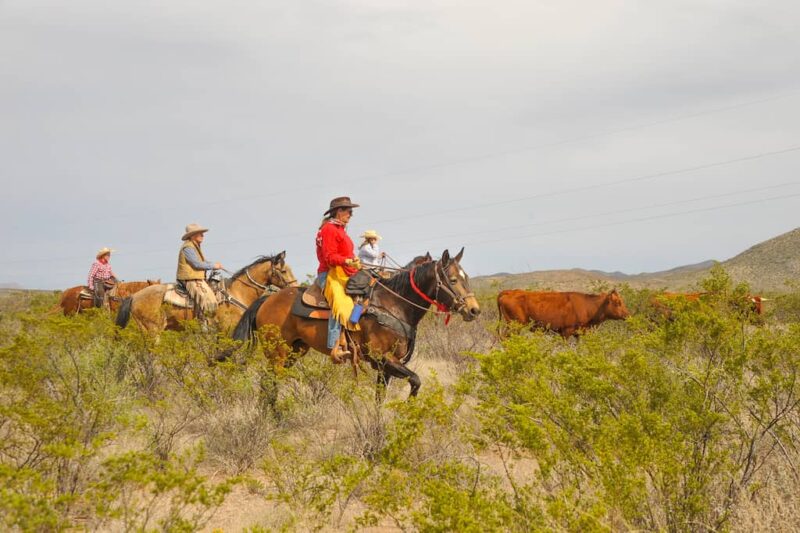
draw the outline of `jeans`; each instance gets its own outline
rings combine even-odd
[[[327,346],[328,350],[334,348],[338,343],[341,333],[341,329],[342,327],[338,320],[332,315],[329,317],[328,324]],[[328,272],[323,272],[318,275],[316,282],[320,288],[324,290]]]

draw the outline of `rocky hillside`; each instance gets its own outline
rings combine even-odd
[[[600,271],[579,269],[539,271],[520,274],[501,274],[476,278],[476,287],[497,289],[522,288],[533,290],[573,290],[590,292],[624,283],[636,288],[679,290],[691,290],[717,261],[706,261],[697,264],[682,266],[659,272],[630,275],[618,272],[609,273]],[[787,289],[786,281],[800,281],[800,227],[791,231],[761,243],[722,263],[736,281],[747,281],[756,291],[779,292]]]

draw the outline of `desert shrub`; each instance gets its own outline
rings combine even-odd
[[[13,334],[3,339],[0,350],[0,486],[0,523],[6,528],[30,531],[58,530],[70,527],[150,528],[154,525],[168,530],[193,530],[202,525],[221,502],[234,479],[211,485],[197,471],[205,455],[174,450],[176,435],[188,430],[188,424],[203,406],[218,404],[241,390],[242,371],[230,370],[229,375],[209,376],[217,371],[205,361],[202,370],[189,364],[179,387],[175,382],[175,364],[165,364],[167,354],[150,352],[142,337],[119,335],[107,313],[92,311],[70,318],[47,312],[43,301],[34,313],[3,314],[5,320],[14,321]],[[210,383],[220,385],[215,394],[201,394],[196,390]],[[173,351],[181,361],[191,358],[184,352],[193,346],[187,343],[182,350]]]
[[[780,322],[790,322],[795,323],[800,322],[800,282],[796,281],[791,281],[786,283],[790,290],[782,294],[774,296],[772,304],[765,304],[773,307],[772,315]]]
[[[164,460],[152,454],[140,452],[131,452],[113,456],[103,461],[101,474],[98,481],[89,488],[88,498],[94,506],[94,527],[110,527],[127,531],[145,531],[157,524],[161,531],[195,531],[203,527],[222,503],[233,486],[240,481],[236,478],[231,478],[217,484],[209,483],[207,478],[198,473],[197,468],[203,458],[203,448],[194,448]]]
[[[632,528],[684,530],[717,529],[728,525],[733,509],[744,496],[751,497],[760,490],[764,465],[791,460],[780,451],[795,445],[791,430],[800,397],[797,366],[800,362],[800,329],[755,329],[746,327],[749,317],[740,297],[748,289],[744,286],[732,287],[724,272],[716,272],[703,283],[706,290],[714,290],[715,297],[678,310],[672,318],[657,325],[644,321],[632,321],[623,328],[586,334],[578,344],[566,344],[544,334],[508,339],[503,348],[481,357],[480,373],[473,377],[486,444],[499,443],[518,454],[532,457],[539,467],[532,479],[509,479],[517,494],[536,495],[532,502],[541,504],[549,527],[559,529]]]

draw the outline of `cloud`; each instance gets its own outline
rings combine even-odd
[[[800,142],[800,78],[796,2],[772,2],[769,9],[749,2],[417,2],[139,2],[122,4],[83,0],[72,2],[4,2],[0,19],[0,181],[0,239],[7,249],[0,263],[0,279],[44,288],[79,284],[97,246],[110,245],[120,250],[113,260],[125,279],[172,275],[180,231],[190,221],[213,226],[206,244],[210,255],[234,268],[256,255],[286,248],[297,273],[314,270],[313,233],[330,197],[349,193],[364,205],[352,222],[354,235],[383,219],[384,248],[416,239],[436,253],[472,240],[469,232],[606,211],[608,205],[642,205],[787,181],[796,173],[798,156],[786,156],[624,188],[614,187],[542,201],[414,219],[414,215],[578,185],[598,183],[782,148]],[[467,250],[467,264],[483,273],[542,266],[581,266],[636,271],[731,255],[759,240],[794,227],[797,201],[787,201],[590,231],[478,245]],[[692,114],[783,94],[787,97],[691,118]],[[397,245],[398,253],[414,255],[413,245]],[[460,232],[464,237],[435,239]]]

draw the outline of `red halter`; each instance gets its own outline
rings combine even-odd
[[[447,306],[436,300],[431,298],[419,289],[414,280],[414,275],[416,268],[416,266],[411,269],[409,274],[411,286],[415,293],[428,303],[435,306],[437,308],[437,312],[446,314],[444,324],[446,325],[450,322],[451,314]]]

